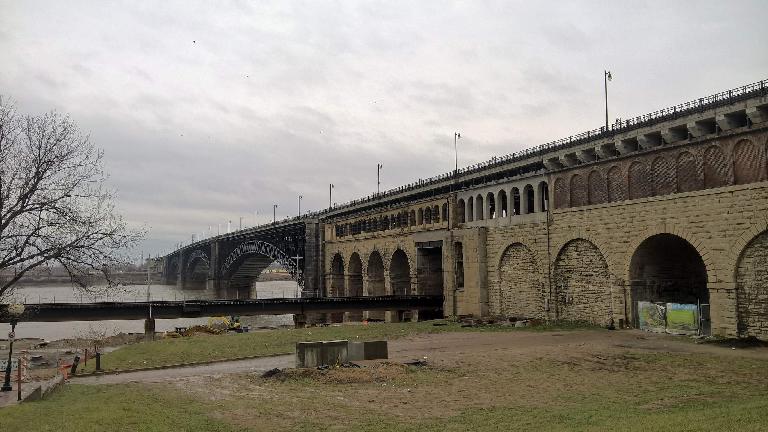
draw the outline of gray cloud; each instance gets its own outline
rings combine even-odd
[[[305,210],[328,206],[328,183],[335,183],[334,200],[340,203],[376,191],[376,163],[383,163],[382,187],[386,189],[453,169],[453,133],[460,130],[459,159],[463,166],[599,126],[603,120],[602,70],[609,67],[617,78],[609,85],[611,117],[628,117],[766,77],[768,57],[763,45],[768,33],[762,21],[768,6],[762,1],[713,2],[615,2],[598,5],[588,1],[554,5],[521,1],[449,2],[426,1],[304,2],[13,2],[0,0],[1,94],[14,97],[23,111],[40,112],[55,109],[70,113],[106,153],[106,164],[127,220],[153,228],[144,248],[155,253],[226,222],[253,224],[256,210],[262,223],[271,220],[272,204],[279,204],[278,217],[295,215],[299,193]]]

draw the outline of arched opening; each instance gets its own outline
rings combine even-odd
[[[358,253],[356,252],[350,256],[347,271],[347,286],[346,295],[353,297],[359,297],[363,296],[363,286],[362,263],[361,259]],[[363,313],[359,311],[347,312],[347,319],[350,321],[361,321],[363,317]]]
[[[393,295],[407,295],[411,294],[410,266],[407,255],[401,249],[397,249],[393,255],[390,266],[390,283]],[[392,321],[398,322],[402,321],[409,315],[408,311],[399,310],[392,314]]]
[[[668,303],[696,305],[709,303],[709,294],[707,286],[707,271],[701,256],[694,246],[684,239],[672,234],[664,233],[651,236],[642,242],[633,253],[630,263],[630,283],[634,325],[640,325],[640,313],[637,302],[656,303],[664,304]]]
[[[464,200],[460,198],[457,202],[457,209],[458,223],[465,223],[466,221],[466,204]]]
[[[191,262],[189,266],[189,271],[186,283],[183,289],[199,289],[201,290],[206,288],[208,276],[210,269],[209,263],[205,259],[198,257]]]
[[[409,224],[411,226],[416,226],[417,222],[416,212],[413,210],[410,211]]]
[[[432,210],[428,205],[424,211],[424,223],[427,224],[431,224],[432,222]]]
[[[344,296],[344,266],[343,259],[339,253],[336,253],[333,258],[331,264],[330,273],[328,279],[328,297],[340,297]],[[330,321],[334,323],[343,322],[344,312],[336,312],[329,314]]]
[[[539,281],[538,273],[533,254],[529,248],[519,242],[508,246],[502,256],[499,266],[499,278],[500,286],[497,313],[503,316],[521,318],[542,318],[544,311],[544,297],[543,286]]]
[[[739,258],[736,270],[736,287],[738,318],[738,331],[740,336],[752,336],[768,340],[768,270],[768,231],[765,231],[752,239],[743,250]]]
[[[529,214],[535,212],[535,207],[534,209],[535,203],[534,190],[531,185],[526,185],[523,190],[524,200],[524,208],[523,210],[525,214]]]
[[[367,296],[382,296],[386,295],[385,286],[385,278],[383,261],[381,255],[378,251],[373,251],[368,259],[367,272]],[[379,320],[384,320],[384,312],[380,311],[368,311],[368,319]]]
[[[473,222],[475,218],[474,217],[474,201],[473,197],[469,197],[467,201],[467,221],[469,222]]]
[[[520,215],[521,213],[521,198],[520,194],[519,189],[515,187],[516,188],[512,188],[512,215]]]
[[[255,254],[253,255],[247,255],[240,261],[239,265],[233,264],[234,271],[231,272],[227,286],[225,286],[225,292],[220,293],[220,298],[235,299],[242,299],[257,298],[254,290],[257,281],[262,272],[274,262],[274,259],[265,255]]]
[[[613,318],[611,309],[610,286],[610,276],[606,260],[598,248],[592,243],[584,239],[576,239],[567,243],[558,253],[553,270],[553,280],[555,287],[557,315],[559,319],[575,321],[585,321],[600,325],[609,324]]]
[[[484,212],[484,204],[482,195],[478,195],[475,200],[475,212],[476,220],[484,220],[485,217]]]
[[[434,205],[432,210],[433,218],[433,223],[439,223],[440,221],[440,209],[438,205]]]
[[[509,215],[509,211],[508,200],[506,191],[502,189],[498,193],[498,212],[500,217],[506,217]]]
[[[416,225],[420,226],[423,225],[424,221],[424,210],[421,208],[419,208],[417,213],[416,224]]]
[[[496,206],[494,194],[492,192],[488,192],[486,196],[486,200],[487,210],[488,219],[493,219],[497,217],[496,214]]]
[[[442,220],[443,222],[447,222],[448,220],[449,208],[447,203],[444,203],[442,206]]]
[[[549,205],[548,186],[547,182],[543,181],[539,183],[538,188],[540,203],[540,208],[544,211],[549,211]]]

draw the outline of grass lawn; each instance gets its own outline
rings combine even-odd
[[[514,331],[522,329],[506,326],[462,327],[459,323],[444,321],[426,321],[414,323],[373,323],[366,325],[351,325],[297,329],[282,329],[238,334],[216,335],[199,335],[190,337],[166,339],[129,345],[102,356],[101,367],[105,370],[125,370],[174,364],[229,359],[250,356],[261,356],[294,353],[296,342],[323,340],[362,340],[389,339],[427,333],[462,332]],[[527,328],[536,331],[577,329],[585,326],[568,323],[557,323]],[[83,370],[92,371],[95,367],[95,361],[91,360]],[[435,327],[435,323],[446,324]]]
[[[278,380],[246,374],[196,378],[162,384],[93,386],[68,385],[49,400],[0,410],[0,430],[69,431],[111,430],[142,431],[222,431],[237,430],[260,431],[284,430],[309,431],[493,431],[508,430],[563,431],[768,431],[768,360],[685,352],[654,352],[625,349],[606,350],[603,346],[571,355],[554,350],[516,356],[493,348],[467,356],[458,356],[452,366],[406,367],[392,364],[360,369],[292,372]]]

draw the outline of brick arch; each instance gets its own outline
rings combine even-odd
[[[739,336],[753,336],[763,339],[768,339],[768,303],[765,299],[768,294],[768,249],[768,229],[764,229],[749,240],[739,254],[734,271],[734,283],[736,294],[737,330]]]
[[[635,236],[627,246],[625,260],[622,266],[622,278],[628,281],[630,277],[632,256],[637,249],[646,239],[659,234],[669,234],[677,236],[685,240],[693,246],[701,257],[704,263],[708,278],[708,282],[714,282],[716,280],[716,268],[710,251],[701,240],[686,230],[677,226],[664,224],[660,226],[652,227]]]
[[[605,255],[596,244],[583,238],[576,238],[565,243],[557,253],[552,270],[555,299],[555,304],[558,318],[567,320],[586,321],[596,324],[603,325],[611,323],[613,319],[612,290],[613,281]]]
[[[497,269],[498,296],[495,312],[501,315],[523,318],[541,318],[545,316],[544,305],[546,294],[542,277],[542,268],[541,263],[535,251],[522,242],[517,241],[509,244],[500,251]]]
[[[327,274],[328,274],[333,271],[332,267],[332,263],[334,258],[337,254],[340,255],[343,264],[345,269],[346,269],[347,262],[348,262],[343,251],[339,249],[338,250],[330,251],[327,254],[330,258],[327,263],[326,270]]]
[[[554,265],[557,255],[569,242],[580,239],[585,240],[593,244],[602,252],[608,250],[606,243],[600,239],[591,235],[591,233],[580,230],[576,230],[562,240],[552,243],[550,249],[552,252],[552,265]],[[617,268],[616,263],[613,262],[611,255],[607,255],[604,253],[603,255],[607,261],[609,270],[612,275],[616,275],[615,269]]]
[[[699,168],[699,160],[694,154],[688,151],[683,151],[677,156],[676,163],[677,182],[678,192],[689,192],[703,189],[704,183],[703,174]]]
[[[606,170],[606,181],[608,197],[609,202],[625,201],[628,195],[627,190],[627,179],[619,166],[615,165]]]
[[[734,184],[745,184],[762,181],[766,179],[766,159],[764,146],[759,145],[748,139],[741,139],[734,145],[732,153],[734,180]]]
[[[416,274],[416,262],[414,258],[415,253],[405,246],[399,242],[393,246],[390,254],[389,252],[386,256],[382,255],[382,258],[391,263],[395,253],[399,250],[403,251],[407,259],[408,263],[412,276]],[[388,266],[384,268],[388,271]]]
[[[569,181],[570,197],[570,207],[580,207],[588,204],[588,195],[586,182],[582,174],[576,173],[571,176]]]
[[[650,172],[647,166],[643,161],[635,160],[629,167],[627,172],[628,184],[628,199],[636,199],[649,197],[653,195],[653,190]]]
[[[731,274],[730,277],[722,279],[735,282],[736,278],[736,269],[738,265],[738,262],[744,250],[753,239],[768,229],[768,218],[761,218],[750,223],[749,227],[743,230],[732,244],[727,255],[728,261],[726,269],[730,269]]]
[[[601,204],[609,201],[609,196],[608,187],[605,178],[601,172],[596,169],[590,172],[588,176],[588,198],[589,204]]]
[[[719,144],[714,144],[707,147],[703,152],[703,168],[705,187],[712,188],[725,186],[731,184],[732,175],[731,164],[728,160],[725,153]]]

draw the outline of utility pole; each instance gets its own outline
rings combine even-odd
[[[607,82],[612,80],[612,76],[610,71],[604,70],[604,78],[605,100],[605,130],[607,133],[609,125],[608,112],[608,105],[607,86]]]
[[[278,206],[277,204],[273,204],[273,223],[277,222],[276,221],[276,209]]]
[[[329,183],[329,209],[333,208],[332,207],[332,191],[335,186],[331,183],[330,185]]]
[[[458,165],[457,146],[457,140],[461,137],[460,133],[456,132],[455,132],[454,136],[455,156],[455,176],[458,172]]]
[[[380,172],[383,167],[383,165],[379,163],[377,163],[377,195],[381,194],[380,193]]]

